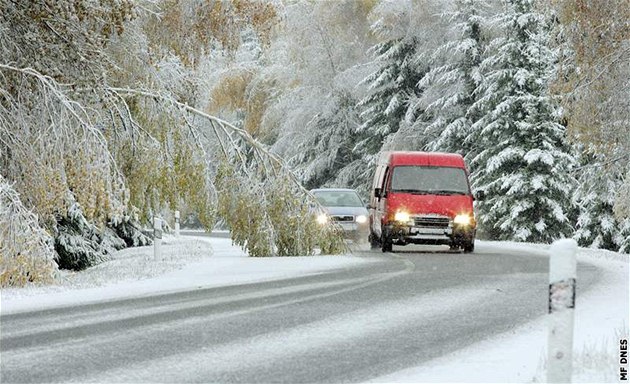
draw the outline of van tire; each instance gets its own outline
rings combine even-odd
[[[462,248],[463,248],[464,253],[470,253],[474,252],[474,248],[475,248],[474,244],[474,240],[473,238],[470,242],[466,242],[464,243]]]
[[[380,242],[379,242],[377,237],[372,233],[370,233],[368,237],[368,240],[370,244],[371,249],[375,249],[380,247]]]
[[[383,237],[381,241],[381,244],[382,252],[386,253],[387,252],[392,252],[393,248],[393,244],[392,240],[385,237]]]

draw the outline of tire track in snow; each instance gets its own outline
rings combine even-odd
[[[177,310],[167,309],[164,312],[134,317],[125,321],[100,322],[90,325],[66,328],[59,331],[52,331],[47,334],[51,339],[47,341],[42,339],[46,334],[33,334],[8,338],[2,337],[2,379],[8,381],[12,381],[12,377],[26,371],[31,372],[36,381],[64,381],[73,376],[75,372],[59,371],[54,378],[44,372],[45,366],[56,366],[59,359],[85,358],[85,350],[96,351],[100,349],[134,337],[145,340],[152,337],[158,340],[162,332],[172,327],[198,326],[210,320],[214,321],[307,302],[346,293],[384,282],[413,271],[413,263],[403,262],[404,269],[394,272],[381,273],[374,277],[350,279],[341,282],[311,283],[293,293],[322,290],[323,291],[305,295],[296,299],[282,300],[282,296],[289,295],[286,288],[279,288],[283,293],[275,296],[269,295],[267,290],[254,298],[234,302],[233,298],[226,298],[225,302],[231,305],[236,304],[245,308],[220,311],[225,308],[217,308],[218,313],[211,313],[217,303],[206,306],[192,305],[187,308]],[[275,299],[280,301],[269,304],[264,299]],[[78,367],[83,370],[90,367]],[[339,284],[344,287],[336,288]]]
[[[447,289],[435,293],[376,307],[370,307],[291,328],[266,334],[227,344],[208,347],[204,350],[141,362],[117,368],[95,375],[88,375],[76,379],[77,382],[114,382],[118,381],[141,382],[153,382],[157,379],[163,382],[214,382],[231,381],[232,376],[244,368],[261,367],[299,355],[319,351],[325,353],[339,345],[351,344],[357,340],[375,336],[385,331],[413,323],[420,328],[429,323],[436,317],[481,301],[496,293],[484,287],[466,287],[466,289]]]

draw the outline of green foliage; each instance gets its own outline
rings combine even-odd
[[[234,243],[246,249],[250,256],[258,257],[265,256],[279,256],[312,255],[317,247],[325,254],[341,253],[346,248],[340,236],[332,227],[320,226],[309,209],[309,201],[305,193],[297,188],[286,176],[280,175],[274,179],[269,178],[252,182],[252,179],[239,174],[233,165],[224,162],[220,165],[215,182],[219,196],[218,215],[224,219],[230,229]]]

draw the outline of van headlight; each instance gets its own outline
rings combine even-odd
[[[399,222],[403,222],[406,223],[410,220],[410,216],[409,213],[402,211],[400,211],[396,213],[394,219]]]
[[[328,221],[328,217],[326,214],[322,213],[320,214],[318,214],[316,218],[317,222],[322,225],[326,224]]]
[[[466,226],[471,224],[472,220],[470,215],[466,214],[460,214],[455,216],[454,221],[455,224],[462,225]]]
[[[360,215],[356,216],[356,222],[359,224],[363,224],[367,222],[367,216],[363,215]]]

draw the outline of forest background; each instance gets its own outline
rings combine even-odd
[[[481,238],[547,243],[560,237],[574,237],[582,246],[630,252],[630,0],[387,0],[271,1],[81,0],[37,1],[0,0],[0,249],[2,286],[55,281],[58,268],[82,269],[105,260],[115,249],[151,243],[140,230],[155,214],[170,219],[173,210],[180,210],[184,219],[211,229],[219,219],[231,229],[234,240],[253,256],[312,254],[318,248],[329,254],[344,249],[335,231],[317,225],[309,215],[308,189],[327,186],[356,188],[367,198],[375,158],[386,150],[423,150],[461,153],[469,163],[474,191],[483,191],[486,198],[476,203]]]

